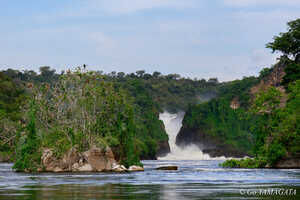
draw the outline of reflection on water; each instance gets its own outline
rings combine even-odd
[[[190,199],[287,199],[287,196],[248,196],[239,194],[241,189],[256,189],[281,188],[290,189],[288,188],[297,189],[297,196],[289,196],[288,199],[300,199],[300,170],[295,169],[291,170],[259,169],[223,169],[218,166],[219,161],[144,161],[145,168],[145,172],[125,173],[84,173],[70,174],[66,173],[56,174],[52,173],[34,174],[15,173],[11,169],[11,164],[0,164],[0,200],[5,199],[19,200],[40,199],[112,199],[161,199],[165,200]],[[179,171],[157,171],[153,169],[162,165],[179,165]]]
[[[102,186],[82,185],[66,185],[44,186],[31,186],[23,187],[22,190],[16,190],[0,191],[0,199],[23,200],[38,200],[43,199],[52,200],[65,199],[63,200],[84,199],[140,199],[159,199],[166,200],[199,199],[250,199],[250,197],[257,199],[299,199],[300,195],[292,196],[284,196],[280,198],[280,196],[246,196],[239,194],[240,186],[230,187],[223,185],[214,186],[216,185],[190,184],[176,185],[139,185],[117,184],[106,184]],[[260,189],[265,188],[270,188],[270,186],[261,186]],[[299,191],[300,187],[292,187]],[[251,188],[258,188],[257,184]],[[276,186],[271,188],[277,188]],[[284,188],[290,188],[289,186]]]

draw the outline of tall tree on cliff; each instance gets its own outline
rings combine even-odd
[[[288,31],[284,33],[280,33],[279,36],[275,36],[274,41],[267,44],[266,47],[272,49],[273,52],[279,52],[283,53],[283,55],[282,59],[283,59],[287,62],[287,66],[285,69],[286,74],[283,79],[282,84],[288,87],[288,84],[295,81],[295,80],[300,79],[300,18],[293,21],[291,21],[287,23],[288,27]]]
[[[280,33],[279,36],[274,36],[274,41],[267,44],[266,46],[267,48],[271,48],[273,52],[277,52],[277,51],[281,52],[286,56],[292,56],[295,61],[299,61],[300,57],[300,17],[299,19],[292,21],[291,21],[287,23],[288,27],[288,32],[284,33]]]

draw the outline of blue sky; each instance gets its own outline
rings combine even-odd
[[[184,76],[194,78],[202,78],[217,77],[221,80],[226,81],[240,78],[244,76],[257,75],[261,69],[275,63],[277,55],[272,54],[270,50],[265,48],[265,44],[271,41],[274,35],[286,31],[286,22],[300,17],[300,0],[294,0],[104,0],[45,0],[41,1],[33,0],[20,1],[14,0],[0,0],[0,69],[12,68],[21,70],[28,69],[33,69],[37,71],[40,66],[50,66],[60,71],[80,65],[87,64],[93,70],[134,72],[143,68],[149,72],[158,71],[165,73],[178,73]]]

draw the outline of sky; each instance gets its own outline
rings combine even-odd
[[[33,0],[20,1],[14,0],[0,0],[0,70],[11,68],[20,70],[31,69],[38,71],[40,66],[50,66],[58,72],[81,65],[87,64],[89,70],[102,70],[106,72],[116,71],[133,72],[140,70],[145,70],[149,73],[158,71],[164,74],[177,73],[185,77],[204,79],[215,77],[222,81],[240,79],[245,76],[257,75],[261,69],[275,64],[278,54],[272,54],[271,50],[265,48],[266,43],[271,42],[274,36],[287,30],[286,22],[300,18],[300,0],[45,0],[41,1]]]

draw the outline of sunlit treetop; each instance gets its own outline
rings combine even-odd
[[[267,44],[266,47],[272,49],[273,52],[282,52],[284,55],[289,56],[294,56],[292,57],[296,60],[294,61],[300,61],[300,18],[293,21],[291,21],[287,23],[288,27],[288,31],[284,33],[280,33],[279,36],[274,36],[274,41]]]

